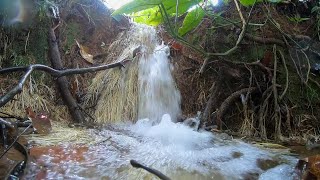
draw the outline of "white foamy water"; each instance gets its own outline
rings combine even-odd
[[[168,58],[170,50],[168,46],[162,44],[155,47],[154,54],[144,54],[140,60],[139,67],[139,106],[138,115],[139,119],[148,118],[156,122],[159,122],[163,114],[168,114],[175,119],[180,113],[180,93],[176,87],[175,83],[171,74],[170,62]]]
[[[152,167],[161,171],[174,179],[193,179],[197,177],[201,179],[244,179],[247,175],[252,173],[261,174],[264,179],[271,177],[281,177],[282,180],[285,173],[286,179],[293,179],[293,167],[296,161],[295,159],[271,153],[257,148],[238,140],[224,140],[216,136],[209,132],[198,132],[182,124],[172,122],[170,116],[166,114],[158,125],[152,126],[152,122],[147,119],[140,120],[134,125],[120,125],[113,127],[122,133],[118,134],[113,131],[106,130],[101,132],[103,136],[110,136],[113,143],[118,142],[117,146],[127,150],[123,153],[119,152],[119,160],[127,166],[130,159],[133,159],[146,165]],[[257,159],[264,160],[272,160],[280,162],[278,167],[274,167],[268,171],[264,171],[258,167]],[[115,178],[119,178],[130,179],[132,173],[142,171],[128,167],[130,168],[122,174],[114,174]],[[146,175],[142,172],[141,176]]]
[[[102,179],[106,178],[115,179],[156,179],[153,175],[143,170],[134,168],[130,165],[129,160],[133,159],[143,164],[156,169],[162,172],[172,179],[179,179],[183,180],[188,179],[245,179],[255,174],[253,179],[292,179],[295,177],[294,170],[295,158],[272,153],[255,147],[238,140],[226,139],[208,132],[198,132],[182,124],[172,122],[170,116],[166,114],[162,117],[161,122],[157,125],[152,126],[152,122],[147,119],[140,120],[136,124],[126,123],[109,126],[100,131],[95,130],[91,130],[90,135],[100,139],[111,138],[107,141],[96,145],[90,146],[89,151],[85,154],[86,160],[82,163],[71,161],[55,164],[50,157],[43,157],[50,169],[47,173],[47,179],[57,179]],[[276,165],[264,170],[259,167],[257,162],[264,160],[271,160],[279,163]]]

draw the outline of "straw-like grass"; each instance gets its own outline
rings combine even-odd
[[[1,108],[1,112],[11,114],[16,116],[25,117],[27,116],[25,109],[29,107],[37,113],[44,111],[50,113],[50,117],[51,121],[63,120],[64,121],[70,118],[67,108],[63,107],[55,106],[54,100],[56,96],[54,89],[45,85],[43,82],[45,80],[41,79],[37,82],[31,76],[29,80],[25,85],[22,92],[16,96],[15,95],[15,100],[10,101],[6,105]]]
[[[99,72],[93,80],[91,84],[88,88],[88,92],[85,98],[85,106],[96,104],[95,109],[93,113],[97,123],[102,124],[109,122],[114,122],[124,120],[136,120],[138,115],[138,76],[140,56],[133,57],[133,51],[139,47],[141,47],[141,53],[148,54],[152,53],[154,51],[157,40],[155,31],[152,27],[137,25],[133,25],[129,32],[121,33],[115,42],[110,45],[109,50],[109,56],[103,61],[106,63],[118,62],[124,60],[132,60],[126,66],[126,68],[117,69],[117,68],[105,71]]]

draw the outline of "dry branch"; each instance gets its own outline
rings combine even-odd
[[[32,72],[33,71],[42,71],[48,73],[53,76],[55,77],[59,77],[77,74],[82,74],[99,71],[108,69],[116,67],[125,67],[124,65],[126,61],[122,61],[120,62],[115,63],[99,66],[86,68],[72,69],[58,70],[51,68],[51,67],[39,64],[29,65],[31,66],[16,67],[1,69],[0,70],[0,74],[10,73],[15,72],[21,71],[25,71],[25,73],[16,86],[7,93],[4,95],[0,97],[0,107],[4,106],[7,102],[11,100],[14,96],[22,91],[23,86],[25,82]]]

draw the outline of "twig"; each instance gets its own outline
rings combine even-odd
[[[155,175],[161,179],[162,180],[169,180],[171,179],[159,171],[152,168],[150,168],[146,166],[141,164],[134,160],[130,160],[130,164],[134,167],[136,168],[140,168],[144,169],[149,172]]]
[[[25,54],[27,52],[27,48],[30,34],[30,31],[28,31],[28,33],[25,44],[24,50]]]
[[[208,65],[208,61],[211,56],[224,56],[228,55],[234,51],[238,48],[238,46],[244,37],[247,25],[247,23],[243,16],[238,3],[237,0],[234,0],[238,12],[241,20],[242,22],[242,29],[239,36],[238,35],[238,39],[234,47],[233,47],[225,52],[221,53],[208,53],[206,54],[207,58],[206,59],[201,67],[200,71],[199,71],[200,73],[204,72],[204,68],[205,70],[207,63]],[[252,9],[251,10],[248,18],[249,20],[250,16]]]
[[[125,67],[124,64],[128,61],[123,61],[115,63],[100,66],[85,68],[75,69],[57,70],[45,65],[37,64],[32,65],[25,67],[17,67],[2,69],[0,70],[0,74],[9,73],[9,72],[26,71],[26,72],[23,76],[18,83],[18,85],[16,86],[7,93],[4,95],[0,97],[0,107],[4,106],[7,102],[11,100],[14,96],[22,91],[23,87],[23,86],[25,82],[32,72],[32,71],[37,70],[46,72],[55,77],[68,76],[68,75],[79,74],[84,74],[90,72],[94,72],[112,68],[117,67]]]
[[[224,56],[228,55],[234,51],[238,48],[238,46],[244,37],[247,25],[247,23],[243,16],[239,6],[237,0],[234,0],[238,12],[241,20],[242,20],[242,29],[239,36],[237,41],[234,47],[230,49],[225,52],[221,53],[207,53],[207,56]],[[250,18],[250,15],[249,16]]]
[[[82,106],[78,105],[78,109],[79,107],[82,111],[83,112],[93,121],[95,120]]]
[[[308,79],[315,84],[319,89],[320,87],[320,83],[315,80],[311,78]]]
[[[33,125],[31,124],[23,130],[16,138],[13,142],[6,150],[0,157],[0,159],[8,152],[17,141],[21,135],[22,135]]]
[[[0,119],[0,124],[3,124],[8,127],[14,129],[15,127],[12,123],[1,118]]]
[[[207,66],[207,65],[209,61],[209,57],[206,57],[203,64],[202,65],[199,71],[200,74],[203,74],[206,66]]]

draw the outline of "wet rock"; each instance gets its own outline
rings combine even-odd
[[[249,172],[245,174],[242,176],[242,179],[247,180],[255,180],[259,178],[259,173],[255,172]]]
[[[191,128],[195,130],[198,130],[199,124],[200,126],[200,121],[196,118],[187,118],[187,119],[183,121],[183,124],[190,127]]]
[[[270,159],[257,159],[256,163],[259,168],[265,171],[266,170],[270,169],[280,164],[278,161]]]
[[[244,153],[238,152],[233,152],[232,155],[233,158],[239,158],[244,155],[242,154]]]
[[[226,133],[220,133],[219,135],[219,139],[220,138],[223,140],[232,140],[232,137]]]

